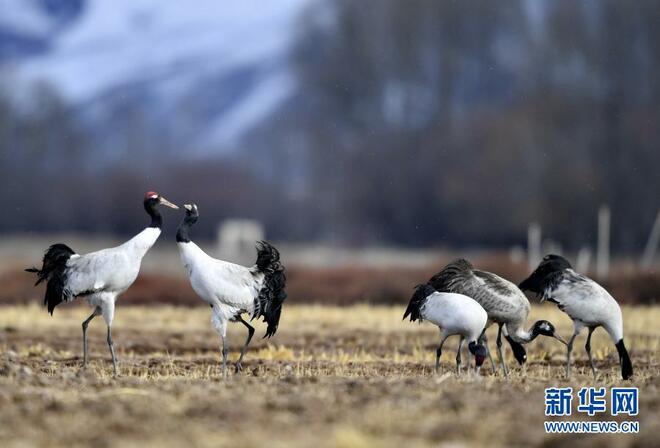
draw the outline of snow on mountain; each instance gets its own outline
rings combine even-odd
[[[27,0],[0,0],[0,26],[5,32],[30,35],[35,37],[40,36],[44,36],[51,32],[54,26],[54,22],[53,18],[47,11],[40,7],[38,2]]]
[[[138,103],[153,110],[161,125],[171,126],[199,147],[227,144],[239,138],[275,110],[296,88],[288,62],[288,53],[291,47],[298,15],[314,0],[200,0],[178,1],[146,0],[85,0],[75,14],[63,14],[74,0],[0,0],[0,41],[7,35],[46,39],[43,51],[14,55],[3,63],[12,64],[14,75],[25,87],[35,81],[46,80],[88,120],[104,122],[131,103]],[[189,116],[185,119],[177,119],[183,109]]]

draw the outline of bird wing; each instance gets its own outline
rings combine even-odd
[[[213,294],[217,300],[224,304],[242,309],[252,309],[254,306],[254,301],[258,296],[263,280],[263,274],[255,272],[248,268],[240,265],[219,260],[215,260],[211,267],[211,272],[213,288]]]
[[[587,298],[594,286],[590,280],[583,276],[578,274],[572,270],[566,269],[554,273],[544,279],[541,292],[541,301],[548,300],[556,303],[559,305],[565,304],[566,300],[570,300],[573,295],[575,299]]]
[[[73,256],[68,260],[65,272],[66,280],[65,286],[72,296],[86,295],[101,291],[111,290],[118,291],[128,288],[135,279],[137,273],[135,268],[121,251],[110,249],[106,249],[79,256]]]
[[[605,324],[613,317],[619,319],[620,309],[616,301],[604,288],[594,281],[570,269],[564,269],[558,276],[547,283],[542,293],[542,299],[556,303],[559,309],[563,311],[574,320],[578,320],[588,324]]]
[[[522,292],[512,283],[492,273],[478,270],[471,269],[467,271],[462,272],[449,282],[449,292],[453,292],[463,294],[474,299],[487,311],[489,318],[496,321],[503,320],[510,320],[512,315],[516,315],[521,306],[525,311],[523,317],[526,318],[530,308],[529,302]]]
[[[562,275],[549,284],[543,289],[541,300],[547,300],[556,304],[560,310],[564,311],[573,319],[578,319],[586,312],[589,305],[589,298],[593,293],[593,288],[590,283],[566,274],[562,272]]]

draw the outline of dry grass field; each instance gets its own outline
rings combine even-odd
[[[574,376],[569,381],[563,377],[564,346],[555,341],[541,337],[528,346],[529,362],[524,371],[508,358],[512,371],[509,381],[493,375],[487,362],[481,376],[453,374],[456,340],[449,339],[442,357],[442,372],[436,376],[431,369],[438,335],[434,326],[401,322],[402,307],[358,307],[286,306],[278,334],[270,341],[260,339],[264,329],[261,323],[244,364],[244,373],[220,379],[218,340],[210,325],[210,314],[207,308],[123,307],[119,302],[113,334],[120,362],[121,377],[112,378],[102,319],[95,320],[90,327],[91,366],[81,372],[81,322],[89,312],[87,308],[73,306],[58,308],[52,318],[35,305],[0,306],[0,447],[49,446],[143,447],[296,446],[336,447],[515,446],[660,446],[660,400],[658,370],[660,339],[660,307],[628,307],[624,309],[628,345],[636,369],[633,383],[640,388],[640,435],[546,435],[543,430],[544,388],[553,385],[621,385],[615,349],[601,329],[594,334],[593,348],[600,371],[597,380],[592,380],[583,347],[584,335],[576,343]],[[553,307],[535,307],[532,318],[546,318],[554,322],[562,335],[569,337],[572,327],[569,319]],[[246,334],[242,327],[234,324],[230,329],[231,359],[235,359]],[[489,339],[494,352],[494,335]]]

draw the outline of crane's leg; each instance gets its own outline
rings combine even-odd
[[[111,356],[113,365],[113,371],[115,376],[118,376],[117,362],[111,332],[111,328],[114,316],[116,295],[106,295],[100,297],[102,301],[99,306],[102,315],[107,326],[107,341]]]
[[[437,374],[439,370],[441,353],[442,353],[442,348],[444,343],[448,336],[445,336],[441,330],[441,339],[440,344],[437,349],[436,352],[436,356],[435,373]]]
[[[83,361],[82,368],[86,368],[88,360],[88,354],[87,333],[87,329],[89,324],[93,318],[100,314],[101,314],[101,310],[97,307],[96,307],[91,315],[82,323],[83,337]]]
[[[595,328],[596,327],[589,327],[588,330],[588,334],[585,346],[585,349],[588,355],[589,360],[593,375],[596,376],[596,368],[592,357],[591,350],[591,344],[590,344],[592,333],[594,332]]]
[[[575,339],[584,326],[576,321],[574,321],[574,332],[567,345],[567,351],[566,372],[566,376],[570,378],[571,372],[571,363],[573,344]]]
[[[496,342],[497,347],[498,351],[498,356],[499,356],[505,378],[508,378],[508,372],[504,358],[502,348],[502,332],[503,324],[499,322],[498,327],[498,334]]]
[[[237,373],[241,371],[242,367],[241,363],[244,355],[251,340],[253,336],[255,331],[254,327],[253,327],[240,316],[238,315],[237,320],[247,327],[248,331],[248,335],[245,344],[241,350],[240,355],[235,365],[236,371]]]
[[[461,336],[457,351],[456,360],[456,370],[457,374],[460,374],[461,356],[461,352],[464,340],[464,336]]]
[[[221,351],[223,360],[222,363],[222,374],[224,379],[227,379],[226,362],[227,364],[228,349],[226,341],[227,319],[223,315],[218,312],[216,312],[216,308],[211,304],[212,311],[211,322],[214,328],[220,336],[222,343]]]
[[[118,376],[117,362],[115,353],[114,346],[111,334],[111,327],[112,326],[108,325],[107,330],[107,341],[111,355],[112,359],[114,376]]]
[[[226,342],[226,335],[222,335],[222,374],[224,379],[228,378],[227,377],[227,371],[226,367],[228,355],[228,348]]]
[[[492,368],[493,372],[493,373],[497,373],[498,369],[498,367],[495,363],[493,359],[489,348],[487,335],[486,334],[487,327],[486,326],[480,336],[479,340],[485,347],[487,352],[488,358]]]

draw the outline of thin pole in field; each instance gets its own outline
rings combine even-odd
[[[656,251],[660,240],[660,209],[657,215],[646,245],[643,254],[641,261],[641,266],[644,268],[650,268],[654,260]]]
[[[610,246],[610,223],[611,215],[609,206],[604,205],[599,209],[598,216],[598,242],[596,266],[596,270],[597,276],[602,278],[607,276],[609,272]]]
[[[591,258],[591,250],[587,247],[582,247],[579,251],[577,255],[576,267],[578,272],[587,273],[589,269]]]
[[[534,222],[529,224],[528,229],[528,242],[527,246],[528,250],[528,266],[530,270],[534,270],[541,260],[541,227],[539,223]]]

